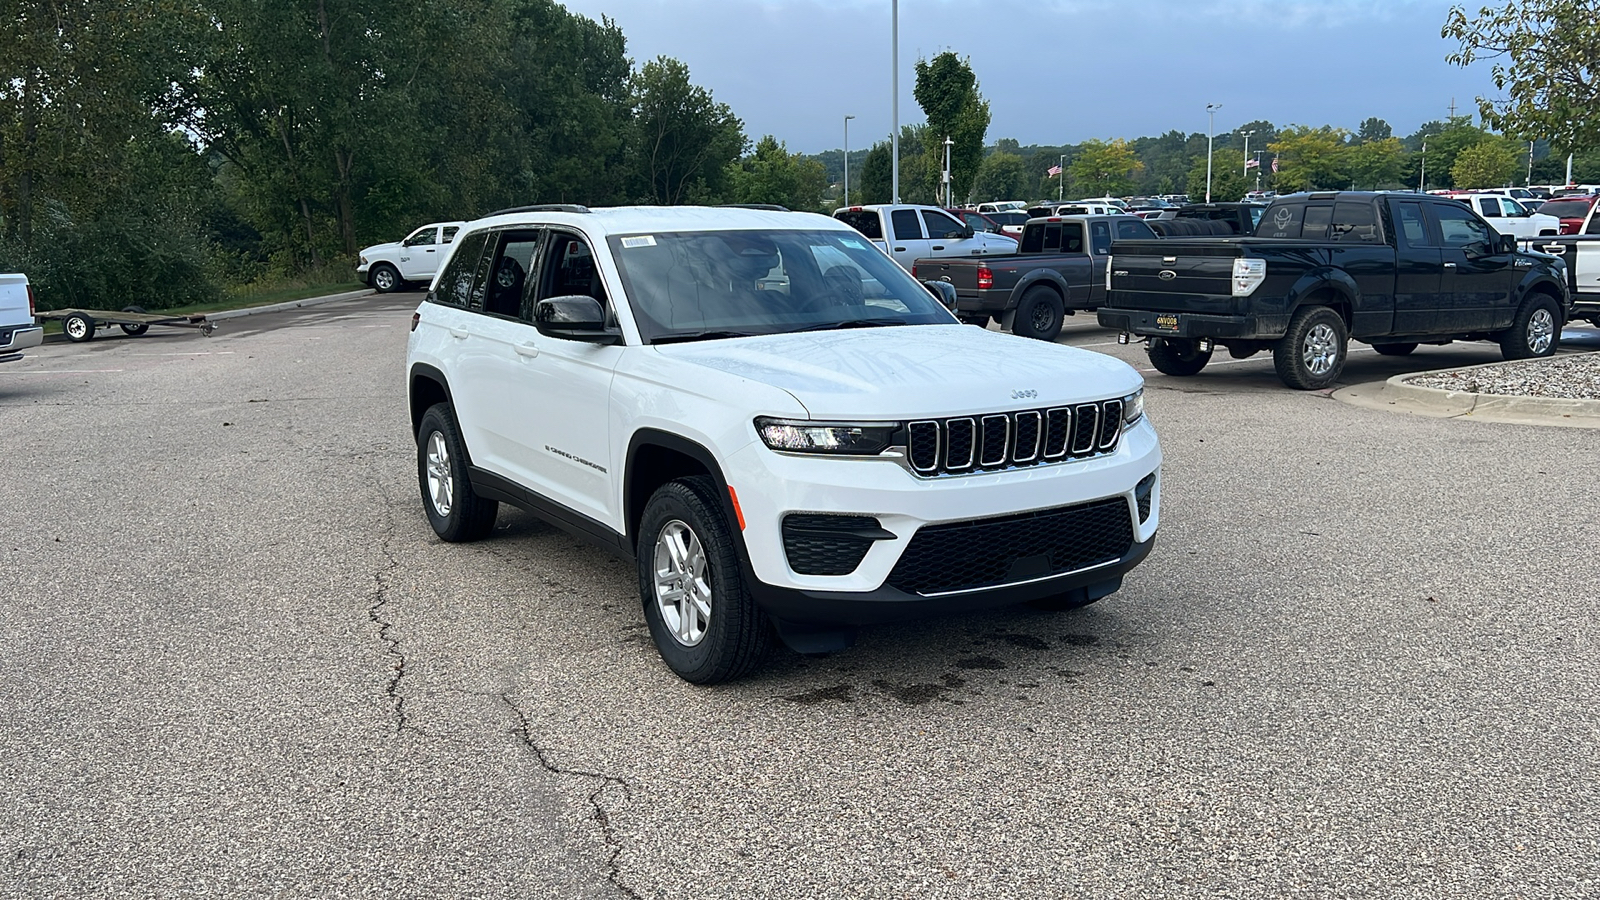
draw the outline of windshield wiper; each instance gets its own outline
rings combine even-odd
[[[843,320],[845,321],[822,323],[797,329],[796,332],[803,332],[855,328],[896,326],[912,324],[899,318],[881,317]]]
[[[651,345],[693,341],[757,336],[769,332],[752,332],[721,330],[705,330],[688,332],[670,333],[653,337],[650,341]]]

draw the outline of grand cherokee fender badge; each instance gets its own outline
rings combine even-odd
[[[1159,278],[1164,281],[1169,281],[1174,280],[1177,276],[1176,272],[1172,270],[1161,270],[1158,275]]]

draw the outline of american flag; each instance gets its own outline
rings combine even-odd
[[[1279,160],[1275,157],[1272,162],[1271,169],[1272,173],[1279,173]]]
[[[1052,165],[1047,171],[1048,176],[1056,176],[1060,174],[1062,170],[1059,165]]]
[[[1249,169],[1247,168],[1259,167],[1260,163],[1258,159],[1247,159],[1244,164],[1244,168]]]

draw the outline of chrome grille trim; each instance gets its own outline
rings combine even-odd
[[[1068,406],[909,422],[905,429],[905,465],[916,475],[922,477],[1001,471],[1012,468],[1081,460],[1115,452],[1122,433],[1123,406],[1120,398]]]

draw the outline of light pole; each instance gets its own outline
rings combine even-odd
[[[1422,145],[1420,165],[1418,194],[1425,193],[1426,150],[1426,139],[1424,138]]]
[[[844,118],[844,160],[843,183],[843,206],[850,206],[849,193],[849,165],[848,122],[856,117],[852,115],[846,115]]]
[[[898,0],[892,0],[891,53],[892,130],[891,137],[892,175],[892,204],[900,204],[899,185],[899,172],[898,141],[900,129],[898,115]]]
[[[1534,157],[1535,141],[1530,140],[1530,146],[1527,173],[1528,171],[1527,179],[1525,183],[1525,187],[1531,187],[1531,174],[1533,165]]]
[[[1206,109],[1208,113],[1208,145],[1207,164],[1206,197],[1205,201],[1208,205],[1211,201],[1212,167],[1212,159],[1214,135],[1214,114],[1216,110],[1221,108],[1221,104],[1207,104]]]
[[[947,135],[943,143],[945,149],[944,162],[942,177],[945,190],[945,208],[953,207],[953,182],[951,174],[951,161],[950,157],[953,140]]]
[[[1261,189],[1261,157],[1265,151],[1255,150],[1256,162],[1256,190],[1258,194]]]
[[[1244,137],[1244,158],[1246,163],[1243,173],[1248,178],[1250,165],[1248,165],[1250,158],[1249,144],[1250,138],[1257,130],[1242,131],[1241,133]]]
[[[1065,170],[1064,166],[1065,154],[1061,154],[1058,166],[1058,201],[1064,201],[1064,180]]]

